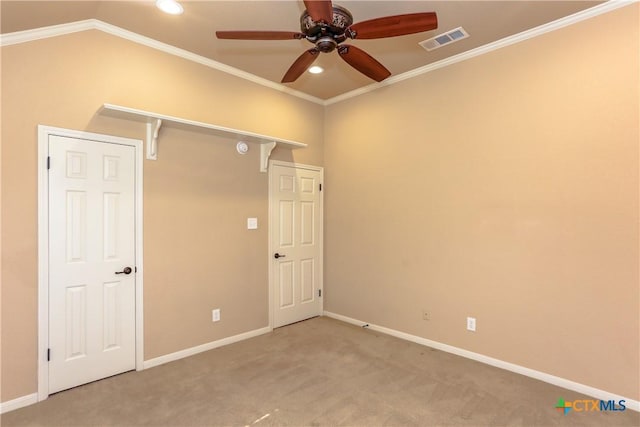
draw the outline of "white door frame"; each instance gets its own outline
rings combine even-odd
[[[283,161],[269,160],[268,175],[269,186],[268,195],[269,203],[268,210],[269,208],[268,253],[268,261],[269,287],[268,291],[269,303],[269,328],[273,330],[274,321],[275,299],[274,263],[272,258],[275,251],[271,234],[275,228],[275,216],[271,214],[273,210],[272,201],[272,193],[273,189],[271,185],[273,170],[273,165],[288,167],[304,169],[320,172],[321,176],[321,182],[324,183],[324,168],[322,167]],[[324,229],[324,193],[322,190],[319,195],[320,201],[320,223],[321,229],[319,235],[319,246],[320,250],[319,269],[319,289],[324,290],[323,281],[323,270],[324,249],[323,245]],[[320,301],[320,314],[324,313],[324,292]]]
[[[135,327],[136,343],[136,370],[143,370],[143,233],[143,144],[141,140],[106,135],[39,125],[38,130],[38,401],[44,400],[48,397],[49,383],[47,353],[49,346],[49,246],[49,220],[48,201],[49,175],[47,171],[48,147],[49,135],[91,140],[99,142],[133,146],[135,150],[135,165],[136,169],[135,178],[135,248],[137,273],[135,279],[135,297],[136,323]]]

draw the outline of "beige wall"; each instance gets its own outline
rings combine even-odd
[[[88,32],[2,48],[2,260],[2,402],[36,392],[37,269],[36,126],[40,124],[140,138],[144,137],[142,125],[94,115],[104,101],[310,143],[309,149],[275,151],[276,158],[326,166],[325,223],[325,309],[474,351],[638,399],[639,312],[638,267],[638,9],[636,5],[326,108],[99,32]],[[144,161],[145,360],[267,325],[267,176],[257,172],[257,146],[245,157],[235,154],[234,144],[195,133],[163,129],[158,162]],[[244,229],[247,216],[258,216],[262,228],[252,233]],[[475,335],[463,330],[466,315],[479,319]],[[210,309],[222,307],[222,323],[210,323]],[[431,321],[420,320],[423,308],[431,312]]]
[[[106,102],[192,119],[308,143],[308,149],[274,151],[275,158],[319,165],[323,164],[322,106],[96,31],[92,31],[2,48],[2,387],[1,402],[37,392],[37,124],[47,125],[144,139],[144,125],[95,115],[100,105]],[[259,146],[252,145],[246,157],[235,153],[235,141],[217,139],[196,133],[166,128],[161,131],[158,161],[144,161],[145,360],[268,325],[267,228],[267,174],[259,173]],[[246,231],[246,217],[257,217],[261,227],[256,231]],[[218,307],[222,309],[222,322],[211,323],[211,309]]]
[[[326,191],[325,196],[325,309],[330,311],[487,355],[639,400],[639,281],[638,198],[639,120],[638,4],[328,107],[325,124]],[[477,333],[466,332],[465,316],[477,317]],[[431,312],[431,321],[422,320],[423,308]]]

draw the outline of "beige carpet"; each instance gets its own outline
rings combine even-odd
[[[516,425],[535,426],[573,425],[588,426],[640,425],[640,414],[629,410],[622,412],[573,412],[563,415],[554,408],[558,398],[572,400],[588,397],[541,382],[459,357],[327,318],[316,318],[276,330],[272,333],[140,372],[127,373],[53,395],[44,402],[5,414],[1,418],[2,426],[22,425],[87,426],[138,426],[331,426],[336,425],[355,426]]]

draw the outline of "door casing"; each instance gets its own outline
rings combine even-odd
[[[272,234],[276,228],[275,223],[276,219],[272,212],[274,207],[272,205],[273,201],[271,184],[273,165],[295,168],[305,169],[320,172],[321,176],[321,182],[324,182],[324,168],[322,167],[282,161],[272,160],[269,163],[268,173],[269,189],[269,237],[268,268],[269,280],[269,325],[270,329],[274,329],[275,291],[276,284],[274,280],[274,264],[272,261],[272,257],[276,250],[273,244],[274,240]],[[324,227],[324,192],[320,191],[320,215],[319,250],[320,254],[319,259],[319,288],[323,290],[322,298],[320,298],[320,314],[324,313],[324,290],[323,273],[324,269],[323,265],[324,251],[323,245]]]
[[[38,130],[38,401],[45,400],[48,396],[49,386],[47,352],[49,345],[49,244],[49,221],[48,198],[49,179],[47,170],[48,142],[50,135],[91,140],[96,142],[111,143],[133,146],[135,150],[135,233],[136,273],[135,296],[136,323],[135,327],[136,339],[136,370],[142,370],[144,357],[143,348],[143,280],[144,271],[143,264],[143,144],[141,140],[113,136],[39,125]]]

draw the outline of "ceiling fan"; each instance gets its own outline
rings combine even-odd
[[[279,40],[304,39],[316,45],[297,58],[282,78],[282,83],[294,82],[317,58],[320,52],[328,53],[337,50],[341,58],[355,69],[376,81],[382,81],[391,75],[390,71],[366,52],[352,45],[342,43],[348,39],[373,39],[399,36],[437,29],[437,17],[434,12],[416,13],[383,17],[369,20],[353,24],[353,18],[350,12],[341,6],[333,5],[331,0],[303,0],[306,8],[300,19],[301,32],[279,31],[217,31],[216,36],[220,39],[255,40]]]

